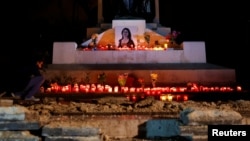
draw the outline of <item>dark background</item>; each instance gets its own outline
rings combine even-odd
[[[11,73],[10,69],[16,69],[19,65],[27,64],[35,57],[45,54],[48,65],[52,60],[52,52],[53,42],[58,41],[74,41],[78,43],[82,43],[86,37],[86,28],[97,26],[97,0],[27,0],[17,1],[10,0],[1,2],[1,23],[2,27],[1,34],[2,41],[0,57],[1,69],[7,78]],[[249,63],[250,55],[248,50],[249,46],[249,33],[250,24],[249,7],[246,3],[240,3],[236,1],[222,3],[199,1],[181,1],[159,0],[160,6],[160,23],[162,26],[171,27],[172,30],[177,30],[181,32],[182,41],[205,41],[206,45],[207,61],[209,63],[220,65],[231,68],[235,68],[238,82],[245,86],[249,86],[250,75]],[[105,5],[110,7],[105,7],[104,13],[111,12],[115,12],[114,0],[103,0]]]

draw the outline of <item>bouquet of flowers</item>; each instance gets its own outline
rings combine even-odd
[[[90,83],[90,72],[87,72],[85,77],[84,80],[85,83],[88,84]]]
[[[173,31],[166,36],[168,47],[172,48],[176,48],[180,47],[179,43],[177,43],[181,41],[177,41],[178,39],[177,38],[181,33],[177,31],[173,30],[175,31]]]
[[[173,31],[166,36],[166,39],[170,41],[171,42],[175,42],[176,38],[181,34],[180,32],[173,30],[175,31]]]
[[[152,86],[155,87],[156,86],[156,82],[158,78],[158,74],[156,73],[152,73],[150,74],[151,78]]]
[[[145,34],[145,36],[144,37],[149,47],[150,39],[150,35],[149,34]]]
[[[143,78],[138,78],[138,82],[139,82],[142,88],[144,88],[145,84],[145,82]]]
[[[128,76],[128,73],[122,73],[124,74],[119,74],[118,77],[118,82],[121,87],[125,86]]]
[[[96,34],[92,34],[91,38],[93,43],[96,44],[96,41],[98,37],[98,34],[94,33]]]
[[[92,34],[91,36],[91,40],[92,40],[89,45],[89,46],[94,47],[96,47],[96,43],[98,36],[98,34],[94,33],[96,34]]]
[[[104,72],[98,75],[98,83],[102,84],[103,86],[105,84],[106,80],[106,74]]]

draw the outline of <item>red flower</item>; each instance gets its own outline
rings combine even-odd
[[[167,35],[166,34],[166,39],[170,40],[171,41],[175,41],[175,39],[179,36],[177,35],[182,34],[180,32],[173,30],[175,31],[173,31]]]

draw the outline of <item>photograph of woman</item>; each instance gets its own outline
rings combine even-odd
[[[118,48],[127,47],[132,48],[136,47],[135,46],[134,40],[133,42],[131,35],[132,37],[131,32],[129,28],[123,28],[121,32],[122,36],[121,40],[120,38],[119,41]]]

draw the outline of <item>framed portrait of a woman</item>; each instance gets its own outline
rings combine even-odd
[[[135,38],[135,35],[137,35],[138,29],[136,26],[116,26],[115,29],[115,43],[118,48],[126,47],[133,48],[137,45],[137,42]]]

